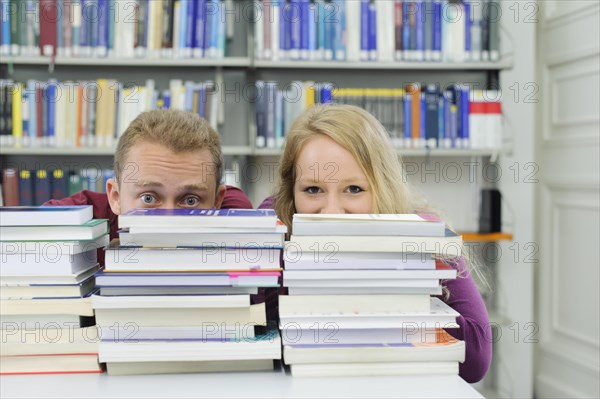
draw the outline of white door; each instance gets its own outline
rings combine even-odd
[[[537,235],[540,251],[540,260],[537,271],[537,314],[540,342],[536,349],[535,392],[536,397],[600,397],[599,306],[600,220],[599,197],[600,65],[600,2],[596,0],[588,1],[540,1],[540,19],[538,29],[538,82],[540,86],[540,97],[536,146],[540,177],[537,192]]]

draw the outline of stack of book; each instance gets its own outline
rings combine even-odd
[[[259,288],[278,287],[281,273],[280,260],[285,229],[271,210],[137,209],[119,216],[120,240],[114,240],[106,251],[105,268],[97,273],[96,278],[99,293],[92,300],[101,334],[99,354],[101,362],[106,362],[108,374],[132,374],[264,370],[273,368],[273,360],[281,358],[281,344],[277,328],[267,328],[265,303],[252,304],[251,295],[258,293]]]
[[[90,296],[95,288],[94,275],[98,268],[97,259],[97,250],[108,245],[108,224],[106,220],[92,220],[92,206],[70,206],[66,207],[0,207],[1,244],[0,291],[1,340],[0,374],[63,373],[93,373],[102,371],[98,359],[98,332],[95,326]]]
[[[442,294],[440,280],[456,278],[456,270],[434,258],[435,254],[454,257],[460,255],[462,238],[447,228],[444,223],[432,215],[323,215],[295,214],[293,222],[293,234],[285,249],[284,286],[288,287],[288,295],[279,297],[279,310],[284,362],[289,365],[293,376],[384,375],[413,374],[458,374],[458,362],[464,361],[465,351],[464,342],[451,337],[443,328],[457,328],[456,319],[459,314],[434,295]]]

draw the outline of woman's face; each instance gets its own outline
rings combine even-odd
[[[294,200],[297,213],[321,214],[335,214],[372,213],[373,199],[372,190],[365,175],[352,155],[345,149],[327,136],[320,134],[309,140],[301,150],[296,165],[296,180],[294,186]]]

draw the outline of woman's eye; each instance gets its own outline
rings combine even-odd
[[[154,196],[153,196],[149,194],[145,194],[143,195],[142,195],[141,199],[144,204],[152,204],[154,201]]]
[[[308,193],[309,194],[315,194],[319,193],[320,189],[319,188],[315,186],[313,186],[306,188],[304,191]]]
[[[348,191],[353,194],[356,194],[361,192],[364,191],[361,187],[353,185],[349,187],[348,186]]]

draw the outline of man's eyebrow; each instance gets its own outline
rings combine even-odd
[[[147,181],[141,180],[135,182],[135,186],[140,187],[162,187],[164,186],[163,183],[155,181]]]
[[[206,184],[190,184],[179,187],[180,192],[181,191],[208,191],[208,188]]]

